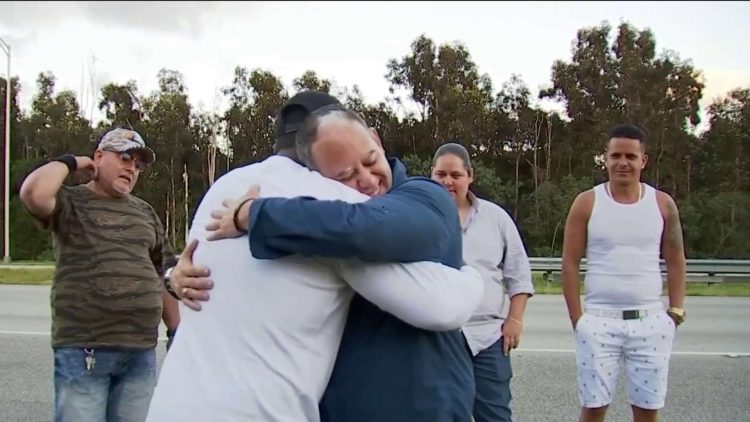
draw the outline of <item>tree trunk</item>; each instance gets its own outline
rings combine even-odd
[[[184,164],[183,172],[184,188],[184,240],[186,246],[189,239],[189,209],[188,205],[189,201],[189,178],[187,170],[187,166],[188,165]]]
[[[164,214],[165,215],[164,220],[165,218],[165,234],[168,236],[170,232],[170,229],[172,225],[172,220],[171,215],[169,211],[170,195],[170,190],[168,189],[167,191],[166,198]]]
[[[686,180],[687,184],[686,189],[686,199],[689,201],[691,197],[691,183],[692,163],[692,159],[691,155],[687,155],[687,175]]]
[[[735,160],[734,171],[735,175],[734,187],[733,192],[737,193],[740,187],[741,183],[741,161],[740,157],[742,156],[741,146],[735,155]]]
[[[435,106],[432,110],[432,114],[435,119],[435,130],[433,140],[433,151],[437,146],[436,143],[441,141],[440,132],[440,128],[439,111],[438,113],[439,106],[438,99],[436,95],[435,100]]]
[[[560,226],[562,220],[558,220],[554,230],[551,244],[549,253],[550,255],[554,254],[555,248],[554,250],[554,246],[556,242],[556,236]]]
[[[660,142],[659,149],[659,153],[657,156],[656,164],[655,187],[658,188],[661,186],[660,179],[660,170],[662,158],[664,154],[664,147],[663,142]]]
[[[215,179],[216,164],[216,160],[217,148],[215,140],[215,135],[213,135],[209,142],[207,149],[206,160],[207,167],[206,176],[206,180],[209,187],[214,183]]]
[[[518,215],[518,208],[519,186],[519,171],[522,151],[519,150],[517,155],[515,169],[515,187],[514,210],[514,219],[518,220],[517,219]]]
[[[664,130],[662,130],[660,134],[659,141],[659,152],[657,156],[656,165],[656,170],[655,187],[657,188],[661,187],[661,178],[660,180],[661,172],[661,163],[665,152],[664,143]]]
[[[572,152],[568,157],[568,175],[572,174],[572,157],[573,159]]]
[[[174,158],[170,156],[170,166],[169,170],[170,180],[170,197],[167,205],[169,210],[173,224],[171,224],[169,235],[170,241],[174,244],[176,237],[176,232],[178,221],[179,221],[176,215],[176,190],[174,172],[173,170],[174,166]]]
[[[542,123],[538,113],[537,113],[535,117],[535,136],[534,141],[533,164],[534,192],[536,192],[538,188],[538,145],[539,139],[541,132]],[[535,197],[535,210],[537,218],[537,221],[539,221],[540,208],[539,205],[538,195],[534,195]]]
[[[545,181],[551,180],[552,154],[551,156],[552,132],[552,122],[548,115],[546,116],[547,128],[546,158]]]

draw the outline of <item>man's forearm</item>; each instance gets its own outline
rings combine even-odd
[[[308,198],[283,199],[279,198],[265,198],[254,201],[249,211],[249,239],[252,256],[259,259],[274,259],[295,253],[308,256],[312,255],[335,258],[357,258],[372,262],[410,262],[436,259],[425,251],[424,244],[444,242],[450,234],[446,227],[446,222],[429,206],[417,201],[398,200],[388,196],[382,196],[361,204],[351,204],[340,201],[319,201]]]
[[[682,308],[686,289],[686,262],[683,236],[679,214],[677,207],[673,200],[670,197],[667,202],[667,212],[665,218],[665,229],[663,235],[662,255],[664,256],[667,266],[667,283],[670,302],[670,307],[675,307]]]
[[[582,316],[582,310],[580,300],[580,290],[579,286],[580,274],[580,266],[572,263],[563,263],[562,270],[562,285],[563,293],[566,303],[571,321],[575,322]]]
[[[683,308],[686,291],[686,265],[683,258],[682,262],[667,263],[667,283],[670,307]]]
[[[40,167],[27,176],[22,185],[20,192],[20,197],[27,209],[33,214],[38,217],[46,217],[53,212],[55,198],[62,185],[69,173],[68,167],[62,162],[53,161]]]
[[[409,264],[366,264],[357,260],[341,260],[337,265],[337,272],[358,293],[381,309],[416,327],[428,330],[440,331],[457,329],[467,322],[481,301],[484,289],[484,283],[480,274],[468,265],[459,270],[434,262],[417,262]]]
[[[176,329],[179,324],[180,320],[179,308],[177,300],[164,290],[162,293],[163,308],[162,319],[166,325],[167,329],[172,330]]]
[[[529,296],[529,294],[525,293],[520,293],[515,295],[510,298],[510,307],[509,305],[508,319],[512,318],[522,322]]]

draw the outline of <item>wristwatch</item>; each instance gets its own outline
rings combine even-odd
[[[177,300],[179,301],[181,300],[171,286],[170,281],[171,274],[173,271],[175,267],[169,267],[165,272],[163,278],[164,285],[167,292]]]
[[[674,320],[677,326],[683,323],[685,318],[685,311],[683,308],[673,307],[669,307],[667,311],[667,314],[671,316]]]

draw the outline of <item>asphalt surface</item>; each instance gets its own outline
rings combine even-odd
[[[670,365],[670,381],[666,407],[660,415],[663,422],[750,421],[750,298],[715,298],[689,297],[686,303],[687,322],[679,328]],[[27,422],[48,421],[52,419],[53,393],[52,379],[53,371],[51,349],[49,345],[49,286],[0,286],[0,422]],[[576,421],[578,412],[572,333],[562,296],[538,295],[530,300],[525,319],[525,329],[521,347],[512,354],[514,376],[512,384],[514,421]],[[615,402],[610,406],[607,421],[631,421],[624,381],[621,377]],[[165,347],[162,341],[157,349],[160,362],[164,355]]]

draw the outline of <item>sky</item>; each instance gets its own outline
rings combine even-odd
[[[673,50],[704,73],[705,85],[702,107],[736,87],[750,88],[750,2],[318,2],[1,2],[0,7],[0,35],[12,48],[11,74],[21,77],[22,87],[20,98],[22,109],[28,110],[36,93],[35,82],[38,73],[49,70],[57,77],[57,90],[70,89],[78,92],[83,108],[97,121],[100,117],[88,87],[93,79],[96,94],[108,82],[124,83],[133,78],[143,94],[157,89],[157,72],[163,67],[183,72],[191,104],[205,110],[223,110],[220,88],[230,85],[235,66],[268,70],[279,76],[290,91],[292,80],[310,68],[342,89],[358,85],[368,103],[383,101],[389,94],[385,77],[387,60],[408,55],[411,42],[423,33],[438,44],[457,41],[465,44],[480,72],[489,74],[496,92],[512,74],[519,74],[535,94],[550,83],[552,63],[559,59],[569,61],[577,30],[607,21],[614,27],[624,20],[639,29],[651,28],[657,40],[657,52]],[[0,55],[0,74],[6,75],[6,59]]]

